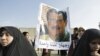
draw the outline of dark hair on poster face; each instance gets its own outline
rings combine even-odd
[[[59,11],[58,14],[62,14],[64,22],[65,21],[67,20],[67,15],[66,11]]]

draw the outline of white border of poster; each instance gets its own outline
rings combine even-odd
[[[46,34],[45,29],[43,26],[47,23],[47,19],[45,18],[46,16],[47,11],[52,8],[57,10],[58,12],[58,9],[46,4],[42,3],[40,5],[40,12],[38,18],[40,23],[38,27],[37,28],[37,34],[35,46],[37,48],[43,48],[57,50],[64,50],[69,49],[71,42],[71,36],[70,27],[69,14],[68,7],[66,10],[67,14],[67,18],[68,22],[65,30],[69,32],[70,34],[70,36],[69,41],[63,42],[54,42],[42,40],[40,38],[40,31],[41,29],[39,28],[42,28],[44,34],[45,32]]]

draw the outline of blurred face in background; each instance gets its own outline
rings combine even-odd
[[[78,28],[74,28],[73,34],[78,34]]]
[[[85,29],[81,27],[80,27],[78,31],[78,35],[81,37],[85,31]]]
[[[29,33],[25,33],[27,34],[25,35],[28,40],[30,40],[30,38]]]

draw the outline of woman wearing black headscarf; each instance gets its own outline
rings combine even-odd
[[[76,47],[74,52],[72,56],[100,56],[100,30],[94,29],[90,29],[86,30],[82,36],[82,37],[79,41],[77,46]]]
[[[0,30],[0,56],[37,56],[36,52],[35,51],[33,47],[32,49],[32,47],[29,43],[28,41],[18,29],[14,27],[8,26],[4,26],[6,27],[1,27]]]

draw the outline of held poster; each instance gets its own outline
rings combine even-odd
[[[39,17],[38,15],[39,23],[38,29],[37,32],[38,30],[36,41],[36,47],[39,48],[43,48],[57,50],[65,50],[69,48],[71,41],[70,25],[69,17],[69,13],[68,9],[64,10],[60,10],[52,6],[42,3],[40,5]]]

